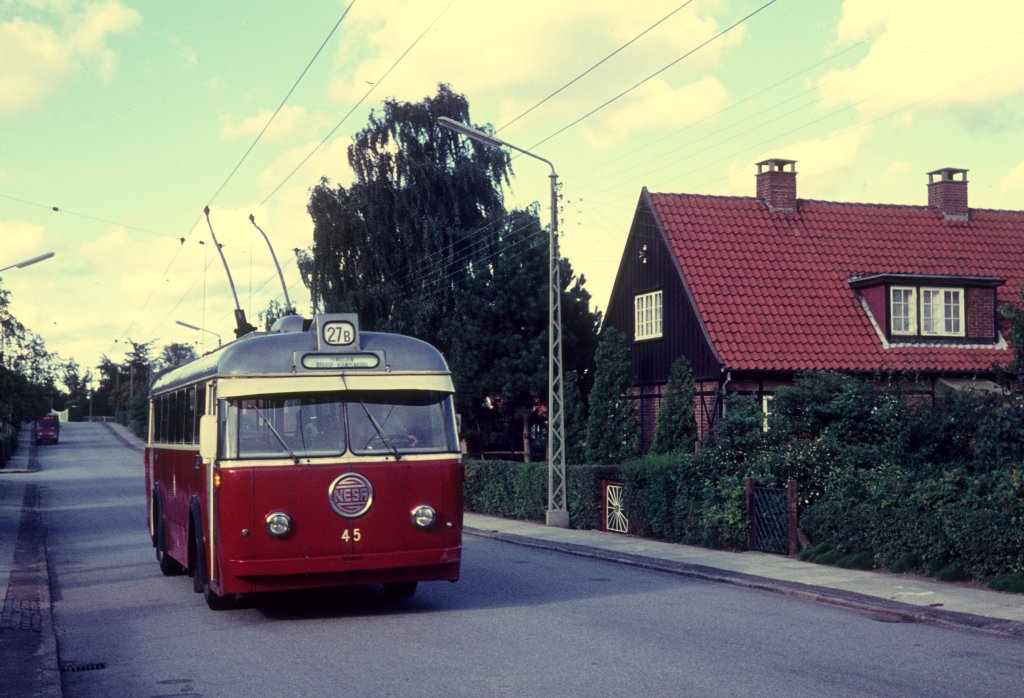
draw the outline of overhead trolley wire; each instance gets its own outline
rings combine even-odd
[[[215,200],[245,161],[291,96],[310,68],[351,10],[357,0],[352,0],[330,31],[286,94],[276,109],[240,159],[236,164],[227,177],[207,203],[208,206]]]
[[[238,171],[303,79],[313,64],[355,4],[355,0],[352,0],[313,55],[285,95],[274,112],[242,156],[209,200],[207,206],[216,199]],[[146,309],[154,294],[157,286],[155,283],[149,295],[128,327],[134,326],[138,317]],[[171,314],[176,310],[195,286],[202,274],[200,274],[184,293],[172,309]],[[192,223],[186,236],[191,236],[202,217],[201,212]],[[161,278],[165,278],[181,250],[179,247]],[[203,274],[211,264],[207,263],[203,270]],[[180,242],[186,242],[184,236]]]
[[[50,210],[55,213],[61,213],[72,216],[119,227],[156,236],[171,238],[182,240],[181,236],[177,236],[169,233],[157,231],[139,226],[132,225],[70,210],[59,206],[44,204],[13,196],[0,193],[1,198],[39,208]]]
[[[371,86],[358,101],[302,160],[284,178],[260,203],[261,207],[271,198],[292,178],[303,165],[331,139],[335,133],[391,73],[404,59],[428,32],[435,25],[454,3],[456,0],[451,0],[390,66]]]
[[[287,181],[291,179],[302,166],[326,143],[343,124],[348,118],[372,93],[393,71],[429,31],[441,18],[456,0],[451,0],[441,11],[427,26],[405,50],[363,96],[356,105],[352,107],[349,111],[305,157],[260,203],[261,206],[266,204],[284,185]],[[168,318],[181,304],[198,282],[200,275],[193,282],[168,314]],[[354,3],[349,5],[342,17],[331,31],[331,35],[337,28],[337,27],[348,13]],[[190,229],[190,233],[202,218],[202,214],[200,214]],[[309,66],[306,67],[296,84],[301,80]],[[322,44],[314,58],[314,60],[323,48]],[[281,105],[289,98],[286,96]],[[222,185],[218,192],[223,189],[224,185]],[[289,96],[295,88],[289,91]],[[160,324],[166,321],[166,317]],[[207,268],[211,265],[208,262]],[[215,193],[214,197],[218,196]],[[329,34],[328,39],[331,38]],[[238,166],[236,165],[236,171]],[[243,155],[243,160],[245,159]]]

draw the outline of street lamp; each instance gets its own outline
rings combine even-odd
[[[37,256],[24,261],[1,268],[0,269],[0,273],[13,268],[24,268],[51,258],[55,256],[55,253],[51,251]]]
[[[217,337],[218,341],[218,348],[222,345],[221,339],[221,335],[212,331],[178,320],[175,323],[186,328],[197,331],[206,332],[213,335]]]
[[[548,465],[548,509],[546,515],[546,525],[565,528],[569,526],[566,489],[561,322],[561,288],[557,220],[557,174],[553,164],[548,160],[533,153],[447,117],[439,117],[438,122],[440,126],[492,147],[506,147],[545,163],[550,167],[550,185],[551,207],[549,254],[549,276],[548,429],[547,451]]]
[[[54,256],[54,252],[50,251],[32,258],[1,268],[0,273],[15,268],[21,269],[46,260]],[[0,327],[0,365],[7,366],[6,347],[6,334]]]

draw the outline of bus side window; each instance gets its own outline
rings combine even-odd
[[[170,442],[169,440],[168,427],[170,419],[170,402],[169,395],[165,394],[160,396],[161,406],[160,435],[160,442],[165,444]]]
[[[151,417],[152,427],[151,431],[152,435],[152,440],[158,444],[160,441],[160,430],[159,430],[161,411],[161,402],[159,397],[157,397],[152,400],[152,412]]]
[[[206,414],[206,387],[204,383],[196,387],[196,405],[194,417],[194,421],[193,443],[198,444],[200,439],[200,430],[199,426],[200,418]]]
[[[184,428],[183,443],[188,444],[194,443],[195,433],[196,411],[196,390],[194,386],[187,389],[185,401]]]

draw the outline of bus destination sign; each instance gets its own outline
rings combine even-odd
[[[313,353],[302,355],[301,364],[304,369],[370,369],[378,367],[381,359],[375,354],[362,353],[358,354],[344,354]]]

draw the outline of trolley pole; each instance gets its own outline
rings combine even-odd
[[[549,251],[549,340],[548,363],[548,430],[547,449],[548,471],[548,508],[546,514],[546,525],[565,528],[570,525],[567,507],[563,394],[562,343],[561,336],[561,300],[560,257],[558,239],[558,178],[554,165],[548,160],[533,153],[447,117],[438,117],[439,125],[481,143],[495,147],[506,147],[543,162],[551,168],[551,207]]]

